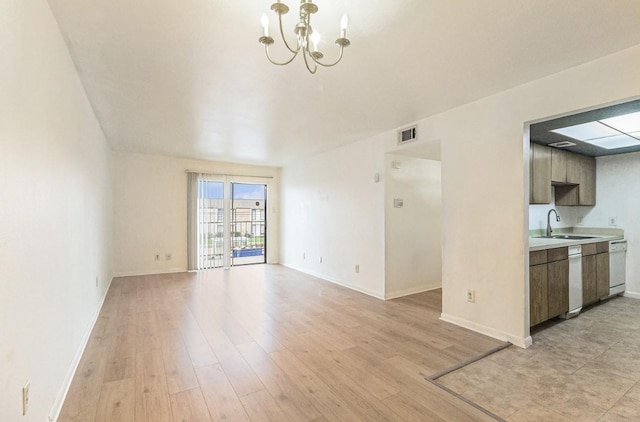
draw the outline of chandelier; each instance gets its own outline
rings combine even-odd
[[[350,41],[346,37],[346,32],[348,24],[348,18],[346,14],[342,16],[340,35],[335,42],[339,47],[339,54],[337,60],[332,63],[324,63],[321,61],[325,55],[317,49],[320,39],[320,34],[311,27],[311,15],[315,14],[318,10],[317,5],[311,0],[301,0],[299,8],[299,23],[293,28],[296,35],[296,45],[292,47],[287,41],[284,35],[282,20],[282,15],[288,13],[289,7],[278,0],[270,8],[278,15],[279,31],[285,46],[292,55],[289,59],[283,62],[274,61],[269,54],[269,46],[274,43],[274,39],[269,35],[269,21],[267,16],[263,13],[261,21],[263,28],[263,36],[259,37],[259,42],[264,45],[267,58],[273,64],[282,66],[291,63],[301,52],[306,67],[310,73],[315,74],[317,70],[318,66],[329,67],[334,66],[342,60],[344,48],[350,45]]]

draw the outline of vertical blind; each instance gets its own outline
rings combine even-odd
[[[188,227],[188,262],[189,270],[195,270],[219,267],[223,266],[224,248],[224,206],[223,202],[224,194],[224,185],[222,181],[211,180],[201,173],[188,173],[188,217],[187,221]]]
[[[198,211],[198,181],[200,178],[200,173],[188,173],[187,206],[187,239],[188,243],[187,247],[188,255],[188,270],[198,270],[198,221],[197,215]]]

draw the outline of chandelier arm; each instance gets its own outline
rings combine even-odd
[[[283,41],[287,49],[292,53],[296,54],[298,53],[300,49],[300,45],[298,45],[298,48],[294,50],[295,49],[292,49],[288,43],[284,34],[282,20],[282,15],[278,13],[279,27],[280,33]]]
[[[332,63],[329,64],[323,63],[318,59],[317,59],[311,55],[311,57],[315,63],[321,66],[326,67],[331,67],[337,65],[341,60],[343,56],[344,47],[340,45],[339,55],[336,61]]]
[[[309,62],[307,56],[307,49],[303,49],[303,56],[306,68],[311,74],[315,74],[318,69],[316,65],[312,70],[309,64]],[[317,62],[315,59],[313,60]]]
[[[295,51],[294,50],[293,55],[288,61],[282,62],[277,62],[272,59],[269,54],[268,44],[267,46],[265,43],[265,52],[268,59],[272,64],[282,66],[286,65],[292,62],[297,56],[299,52],[300,51]]]
[[[319,66],[326,67],[332,67],[338,64],[342,60],[344,52],[344,47],[350,46],[350,41],[346,37],[346,29],[347,21],[345,15],[341,24],[341,29],[340,36],[335,42],[339,47],[339,52],[336,60],[331,63],[324,63],[321,61],[325,56],[317,49],[318,35],[314,34],[314,31],[311,25],[311,15],[317,12],[318,8],[313,2],[313,0],[300,0],[299,16],[300,20],[294,29],[297,38],[295,47],[293,49],[285,36],[283,26],[282,15],[287,13],[289,9],[286,5],[278,0],[277,3],[272,4],[271,8],[278,16],[278,28],[283,42],[286,48],[292,55],[289,59],[283,62],[276,62],[270,55],[269,50],[269,46],[274,43],[274,39],[268,35],[268,19],[263,14],[262,24],[264,28],[264,35],[260,37],[258,41],[265,46],[265,53],[269,62],[275,65],[282,66],[286,65],[292,62],[301,51],[305,65],[310,74],[315,74]],[[311,38],[313,38],[313,52],[311,48]]]

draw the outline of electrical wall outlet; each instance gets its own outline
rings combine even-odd
[[[476,296],[475,294],[475,290],[469,289],[467,291],[467,301],[473,303],[475,303]]]
[[[355,273],[359,273],[360,271],[360,267],[357,263],[355,266]]]
[[[172,259],[172,255],[171,253],[167,253],[166,255],[165,253],[165,260],[169,261],[170,260]]]
[[[22,389],[22,403],[23,417],[27,412],[30,406],[30,381],[27,381],[27,382]]]
[[[608,225],[611,226],[616,226],[617,224],[617,218],[616,216],[612,216],[608,218]]]

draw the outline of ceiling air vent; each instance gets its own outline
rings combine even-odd
[[[548,144],[548,146],[559,148],[563,148],[573,146],[577,145],[576,144],[572,142],[568,141],[560,141],[562,142],[557,142]]]
[[[413,126],[402,130],[398,132],[398,145],[413,141],[417,139],[417,126]]]

